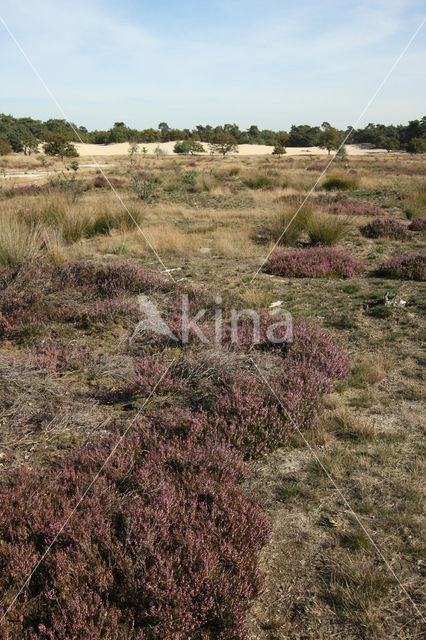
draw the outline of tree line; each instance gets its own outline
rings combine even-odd
[[[338,148],[346,135],[350,133],[346,143],[367,143],[390,150],[426,151],[426,116],[416,120],[409,121],[407,125],[387,125],[369,123],[365,128],[340,130],[323,121],[320,126],[302,125],[292,125],[289,131],[260,129],[255,124],[242,131],[237,124],[224,124],[223,126],[199,125],[192,129],[179,129],[171,127],[165,122],[161,122],[156,129],[152,128],[140,130],[129,127],[123,122],[116,122],[109,130],[97,130],[89,131],[85,126],[78,126],[63,119],[35,120],[29,117],[16,118],[11,115],[0,114],[0,153],[7,153],[8,150],[30,154],[38,149],[39,142],[53,152],[59,147],[63,155],[73,155],[72,142],[82,141],[87,143],[104,144],[124,142],[148,143],[152,142],[187,141],[191,144],[202,143],[212,144],[225,142],[236,145],[245,144],[261,144],[274,146],[280,148],[321,146],[329,150]]]

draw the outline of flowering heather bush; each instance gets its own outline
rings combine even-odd
[[[383,276],[391,278],[400,279],[423,281],[426,279],[426,252],[422,251],[418,251],[410,254],[403,254],[394,256],[385,261],[378,267],[377,274]]]
[[[47,471],[22,468],[6,482],[0,482],[0,618],[49,544],[52,548],[0,626],[1,640],[244,640],[244,621],[250,602],[259,590],[258,555],[268,536],[268,525],[257,504],[248,498],[239,485],[249,474],[244,461],[281,445],[295,428],[306,429],[316,421],[322,395],[332,390],[335,380],[348,374],[348,359],[326,332],[303,321],[293,323],[293,342],[272,345],[266,332],[280,317],[261,313],[261,333],[256,355],[267,350],[268,378],[281,403],[247,363],[246,351],[253,349],[251,318],[241,324],[239,338],[240,353],[229,347],[229,327],[225,327],[225,347],[215,365],[207,360],[203,374],[199,350],[184,354],[158,385],[151,420],[136,421],[117,449],[113,448],[120,434],[105,436],[96,447],[88,446],[72,451]],[[167,293],[160,298],[169,310],[164,316],[175,335],[180,335],[180,303],[183,290],[154,275],[147,274],[138,264],[116,263],[101,266],[84,260],[54,268],[42,265],[22,270],[0,269],[0,302],[9,322],[11,309],[35,310],[36,318],[92,324],[137,311],[126,299],[126,293]],[[124,386],[121,366],[118,386],[101,398],[108,403],[149,395],[167,365],[147,355],[145,340],[140,353],[127,370]],[[31,355],[36,366],[55,372],[93,362],[90,351],[82,347],[69,350],[48,342]],[[216,297],[203,289],[188,290],[190,318],[206,308],[204,332],[214,332]],[[72,516],[73,509],[111,451],[115,453]],[[62,300],[56,311],[44,307],[50,297]],[[168,401],[167,394],[174,394],[173,412]],[[227,315],[231,299],[220,306]],[[193,376],[185,375],[185,358]],[[224,367],[231,358],[235,368]],[[62,525],[70,515],[70,522],[62,531]],[[45,392],[45,375],[39,375]]]
[[[110,187],[111,184],[114,188],[119,188],[123,186],[123,185],[122,181],[116,178],[110,177],[108,178],[109,182],[106,179],[103,175],[98,175],[94,178],[93,182],[93,186],[96,188]]]
[[[138,263],[115,263],[108,265],[99,265],[83,260],[56,267],[44,262],[25,264],[14,269],[8,268],[0,268],[0,338],[16,338],[22,335],[36,332],[47,320],[61,322],[76,322],[86,327],[113,321],[122,316],[130,316],[135,321],[139,313],[138,304],[125,298],[126,291],[133,295],[141,292],[166,291],[170,290],[170,283],[159,275],[146,272]],[[61,293],[69,287],[77,290],[81,299],[75,298],[74,294],[59,305],[53,294]]]
[[[28,351],[27,355],[34,364],[37,369],[46,370],[55,373],[67,370],[81,368],[91,363],[93,359],[93,354],[88,345],[59,345],[52,343],[45,343],[36,352]]]
[[[238,448],[247,458],[256,457],[266,451],[285,443],[289,433],[294,429],[288,420],[277,400],[265,385],[256,375],[247,373],[235,376],[232,380],[225,374],[222,391],[212,407],[207,419],[208,429],[217,431],[219,436],[229,441],[233,447]]]
[[[119,262],[107,264],[97,264],[83,259],[62,265],[57,270],[57,275],[62,286],[71,286],[75,287],[84,286],[94,287],[99,294],[111,297],[123,292],[137,293],[157,291],[167,291],[170,287],[170,282],[159,275],[147,272],[140,264],[131,262]]]
[[[274,275],[286,277],[309,277],[313,278],[334,277],[353,277],[362,273],[365,269],[364,265],[354,258],[346,251],[340,248],[328,247],[312,247],[287,253],[281,252],[276,252],[272,254],[263,268],[266,273],[270,273]]]
[[[282,348],[290,369],[293,362],[305,363],[307,372],[310,368],[314,368],[322,372],[326,378],[320,393],[328,393],[331,389],[334,380],[344,378],[348,376],[350,372],[348,356],[328,333],[316,325],[303,319],[294,322],[293,329],[293,338],[292,342],[285,343]]]
[[[65,309],[60,319],[63,321],[75,322],[81,326],[87,328],[99,324],[104,325],[115,321],[121,317],[132,317],[134,322],[138,315],[139,310],[138,305],[130,301],[120,298],[108,298],[103,300],[93,302],[85,308],[72,308],[68,310],[68,315]]]
[[[12,197],[21,195],[28,196],[37,195],[46,190],[44,186],[33,184],[28,185],[16,186],[11,189],[7,190],[7,197]]]
[[[81,638],[126,640],[151,638],[173,640],[209,639],[236,640],[246,638],[243,623],[249,603],[259,588],[257,565],[258,554],[268,535],[268,525],[256,504],[250,501],[237,485],[247,473],[239,455],[214,441],[198,443],[192,439],[162,442],[146,423],[136,426],[131,436],[126,437],[65,528],[60,527],[112,449],[113,440],[94,449],[84,448],[68,456],[58,467],[44,473],[21,468],[11,482],[0,484],[0,596],[3,608],[7,607],[48,544],[55,541],[48,555],[0,626],[1,638],[27,640],[65,640]]]
[[[363,236],[370,238],[387,237],[395,239],[402,239],[408,236],[407,226],[396,219],[392,217],[384,218],[376,217],[364,226],[360,227],[360,231]]]
[[[34,333],[42,324],[44,315],[43,298],[50,285],[51,269],[47,268],[43,270],[36,265],[31,263],[14,269],[10,268],[2,268],[0,272],[0,338],[12,338],[29,332]]]
[[[316,201],[324,207],[329,213],[336,214],[367,215],[379,216],[387,214],[382,208],[371,204],[367,204],[351,199],[346,196],[341,196],[334,198],[330,201],[329,196],[323,198],[321,195],[317,197]]]
[[[222,388],[217,391],[217,398],[211,408],[214,418],[214,427],[219,430],[219,435],[226,438],[247,457],[255,457],[284,443],[289,434],[296,429],[305,429],[311,427],[315,421],[319,411],[321,396],[334,390],[334,381],[349,376],[349,362],[347,356],[330,336],[320,328],[302,320],[294,323],[293,330],[293,340],[276,346],[266,341],[259,347],[268,348],[276,354],[273,376],[268,376],[276,397],[258,376],[247,373],[240,373],[231,377],[226,374],[222,377]]]
[[[164,394],[173,391],[182,391],[184,387],[183,383],[169,371],[161,379],[161,377],[167,369],[167,364],[163,363],[151,357],[143,356],[134,362],[135,374],[124,386],[119,389],[109,391],[104,398],[105,402],[110,403],[114,403],[119,401],[132,399],[136,396],[148,396],[152,391],[155,381],[162,380],[156,389],[156,394]]]
[[[408,228],[412,231],[424,231],[426,228],[426,216],[419,216],[412,221]]]

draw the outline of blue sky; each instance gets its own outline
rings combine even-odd
[[[108,128],[117,119],[137,128],[154,127],[163,120],[176,127],[237,122],[243,129],[254,123],[262,128],[287,129],[294,123],[319,124],[326,120],[340,127],[354,123],[392,64],[424,17],[424,3],[417,0],[322,1],[252,0],[76,0],[0,0],[0,13],[55,96],[70,120],[91,128]],[[360,123],[376,122],[397,123],[422,116],[426,110],[425,53],[426,24]],[[62,116],[0,23],[1,89],[0,112],[43,119]]]

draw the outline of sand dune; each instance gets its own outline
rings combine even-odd
[[[116,143],[107,145],[85,144],[76,143],[75,145],[81,157],[100,156],[108,156],[127,155],[130,144],[127,142],[122,143]],[[273,150],[273,146],[263,145],[255,145],[243,144],[238,146],[239,155],[255,156],[262,155],[270,155]],[[372,149],[368,145],[358,144],[346,145],[347,154],[358,156],[388,153],[383,149]],[[327,155],[327,151],[318,147],[287,147],[287,156],[314,155]],[[158,146],[165,153],[169,155],[173,155],[173,149],[176,142],[173,141],[164,143],[142,143],[138,146],[140,151],[144,146],[150,156],[155,150]],[[208,155],[208,145],[204,143],[205,150]]]

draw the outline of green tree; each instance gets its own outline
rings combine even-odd
[[[12,152],[12,147],[8,139],[0,138],[0,155],[7,155]]]
[[[288,141],[287,146],[298,147],[305,147],[316,146],[318,143],[318,137],[321,131],[319,127],[312,127],[308,125],[292,125],[290,132]]]
[[[20,138],[23,151],[25,155],[29,155],[33,152],[37,153],[39,144],[37,139],[28,128],[22,127],[20,131]]]
[[[336,158],[343,161],[344,160],[347,158],[347,151],[345,145],[342,145],[338,150],[336,156]]]
[[[65,157],[76,157],[79,155],[75,147],[69,140],[62,132],[50,134],[49,139],[43,146],[45,154],[52,156],[58,156],[62,159]]]
[[[191,154],[199,153],[203,153],[205,152],[205,148],[203,146],[199,141],[195,140],[191,140],[190,143],[191,148],[190,151]]]
[[[224,156],[228,153],[232,152],[237,153],[238,151],[238,144],[236,139],[230,134],[223,131],[219,131],[221,132],[215,133],[213,140],[209,143],[209,147],[212,154],[221,154]]]
[[[166,122],[162,122],[158,124],[158,129],[160,130],[161,136],[162,141],[169,141],[170,139],[170,130],[169,126]]]
[[[174,146],[174,152],[178,154],[186,154],[190,153],[191,149],[191,145],[189,141],[188,140],[184,140],[182,141],[178,141]]]
[[[385,138],[380,138],[378,141],[378,147],[381,147],[385,149],[389,152],[394,150],[398,150],[400,147],[400,142],[398,138],[394,137],[383,137]]]
[[[414,137],[408,142],[407,146],[407,150],[409,153],[418,154],[426,153],[426,139],[422,138]]]
[[[284,146],[280,145],[276,145],[273,150],[272,153],[273,155],[277,155],[279,157],[285,154],[286,154],[286,150]]]
[[[322,148],[327,149],[329,155],[332,150],[337,150],[341,142],[343,137],[342,132],[331,126],[328,126],[320,132],[318,139],[318,145]],[[327,122],[323,124],[328,124]]]
[[[139,148],[138,144],[134,142],[130,144],[128,151],[129,164],[133,166],[136,162],[136,156],[138,152]]]

